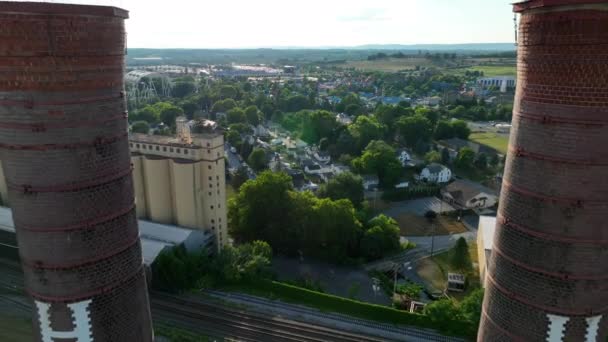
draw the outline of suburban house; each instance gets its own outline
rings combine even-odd
[[[351,117],[348,115],[344,113],[340,113],[336,115],[336,121],[341,124],[344,125],[348,125],[352,124],[353,121]]]
[[[319,162],[325,164],[329,163],[331,160],[329,153],[323,151],[315,150],[315,151],[313,154],[314,159]]]
[[[352,169],[348,166],[340,164],[332,164],[332,170],[335,176],[345,172],[350,172],[351,170]]]
[[[444,200],[445,201],[452,205],[463,209],[484,208],[493,207],[498,201],[498,195],[495,191],[480,184],[467,180],[461,179],[457,179],[441,190],[441,194]]]
[[[364,175],[362,176],[363,180],[363,183],[364,189],[369,191],[377,189],[379,185],[379,179],[377,175]]]
[[[492,253],[493,242],[496,223],[496,217],[486,216],[480,216],[477,235],[477,243],[478,263],[481,286],[485,288],[486,282],[486,273],[489,263],[490,257]]]
[[[429,182],[438,183],[445,183],[451,180],[452,173],[450,169],[440,164],[436,163],[431,163],[424,168],[419,175],[419,179]]]
[[[326,173],[331,173],[332,171],[331,167],[328,167],[323,165],[315,164],[316,163],[311,164],[307,163],[304,167],[304,172],[308,174],[315,174],[320,175]]]
[[[489,156],[493,155],[498,154],[498,151],[487,146],[483,145],[470,141],[458,138],[452,138],[450,139],[440,140],[439,145],[446,147],[450,153],[450,158],[453,159],[457,156],[458,151],[464,147],[469,147],[475,154],[483,153]]]
[[[403,167],[406,167],[411,160],[411,157],[407,150],[403,149],[400,149],[396,151],[397,155],[397,159],[399,160]]]

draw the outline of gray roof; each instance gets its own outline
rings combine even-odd
[[[138,220],[140,238],[142,245],[142,253],[145,265],[150,265],[161,252],[166,248],[170,248],[184,243],[188,237],[192,234],[201,232],[175,226],[156,223],[142,220]],[[0,207],[0,230],[2,230],[14,233],[15,231],[11,208]],[[204,233],[211,237],[211,233]]]
[[[495,191],[480,184],[472,181],[462,179],[458,179],[448,185],[443,189],[450,194],[455,201],[463,205],[472,198],[476,196],[480,193],[485,193],[489,195],[497,196],[497,193]]]
[[[434,174],[437,173],[441,172],[442,170],[446,168],[446,167],[440,164],[436,163],[432,163],[426,166],[426,168],[428,168],[430,172]]]

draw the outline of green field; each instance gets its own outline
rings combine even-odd
[[[33,338],[32,324],[29,320],[10,316],[0,315],[0,341],[7,342],[11,342],[32,341],[34,337]]]
[[[480,144],[488,146],[506,155],[508,147],[508,137],[504,135],[500,135],[495,133],[491,133],[485,132],[487,133],[473,133],[469,136],[469,140],[476,142]]]
[[[356,61],[348,61],[338,66],[345,68],[352,68],[363,71],[372,71],[395,72],[406,70],[414,70],[416,66],[428,66],[433,65],[431,61],[425,58],[390,58],[384,59],[370,61],[366,60]]]
[[[477,66],[466,69],[472,71],[478,71],[483,72],[485,77],[504,76],[516,76],[516,65],[510,66]]]

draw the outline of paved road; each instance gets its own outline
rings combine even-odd
[[[475,241],[477,232],[472,231],[464,233],[447,235],[433,236],[418,236],[402,237],[402,242],[409,241],[416,244],[416,248],[402,252],[402,253],[369,263],[363,266],[367,271],[374,270],[386,271],[392,269],[395,263],[402,264],[406,262],[414,263],[416,261],[431,255],[431,249],[435,254],[452,248],[460,237],[464,237],[468,241]]]

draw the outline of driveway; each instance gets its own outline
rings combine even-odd
[[[455,211],[456,209],[446,202],[443,201],[436,197],[426,197],[417,199],[398,202],[393,202],[390,208],[384,211],[385,216],[397,217],[403,214],[412,214],[422,216],[428,211],[432,210],[438,213]]]

